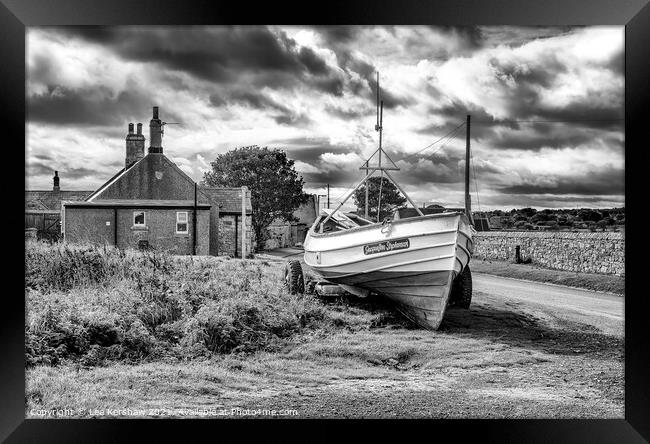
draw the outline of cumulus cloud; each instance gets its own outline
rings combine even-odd
[[[53,169],[58,169],[67,189],[94,189],[112,176],[124,161],[124,140],[127,122],[144,122],[146,135],[152,106],[160,106],[163,120],[181,124],[165,128],[164,151],[191,176],[198,180],[213,158],[229,149],[253,144],[285,149],[304,178],[309,191],[328,185],[341,193],[364,176],[358,168],[377,147],[375,95],[379,70],[384,104],[384,147],[402,170],[393,174],[417,202],[436,201],[456,205],[462,202],[465,136],[463,127],[442,143],[420,151],[464,122],[466,114],[472,115],[473,191],[478,189],[486,206],[579,206],[620,204],[624,201],[623,66],[623,27],[603,27],[269,26],[168,27],[42,27],[29,29],[27,58],[28,184],[49,188]]]

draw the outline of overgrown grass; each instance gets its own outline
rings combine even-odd
[[[181,360],[216,354],[273,350],[287,340],[309,332],[332,328],[365,329],[380,322],[381,313],[330,309],[312,296],[290,295],[282,285],[282,268],[264,261],[232,260],[225,258],[171,256],[165,253],[122,251],[110,247],[78,246],[29,242],[26,247],[26,295],[27,299],[26,350],[27,366],[69,364],[95,366],[117,361],[136,363],[162,359]]]

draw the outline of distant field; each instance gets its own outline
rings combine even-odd
[[[475,291],[471,310],[450,309],[440,330],[434,332],[415,328],[381,298],[321,300],[309,295],[289,295],[282,286],[283,261],[173,256],[98,248],[28,243],[26,250],[26,414],[28,418],[42,417],[53,410],[72,409],[71,417],[214,417],[253,416],[273,410],[280,416],[318,417],[557,418],[623,418],[623,338],[544,309],[532,308]]]
[[[560,270],[555,270],[544,268],[530,264],[517,264],[509,262],[492,260],[472,259],[470,266],[471,270],[475,272],[490,274],[505,277],[535,281],[580,288],[623,295],[625,290],[625,278],[621,276],[611,275],[572,272]]]

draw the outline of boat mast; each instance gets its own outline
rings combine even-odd
[[[383,177],[384,171],[382,168],[382,139],[383,117],[383,101],[380,101],[380,106],[379,129],[378,127],[379,135],[379,153],[378,162],[380,173],[380,186],[378,199],[377,214],[377,222],[379,222],[380,216],[381,202],[383,182]],[[379,91],[379,83],[377,88]],[[366,188],[369,188],[369,184]]]
[[[366,219],[368,219],[368,187],[365,187],[365,212],[364,214]],[[366,170],[366,176],[368,176],[369,172],[369,170]],[[366,167],[368,167],[368,161],[366,161]]]
[[[383,110],[383,101],[380,101],[379,96],[379,73],[377,72],[377,120],[378,118],[377,124],[375,128],[379,133],[379,159],[378,157],[379,168],[381,171],[382,151],[382,144]]]
[[[468,113],[466,123],[466,150],[465,173],[465,212],[471,224],[474,225],[471,210],[470,182],[470,131],[471,117]]]
[[[366,174],[363,180],[356,185],[353,189],[340,203],[320,224],[320,232],[322,233],[326,222],[331,218],[333,214],[337,212],[354,193],[358,188],[368,181],[373,174],[377,171],[381,171],[382,181],[384,172],[387,177],[402,193],[406,198],[409,203],[413,206],[420,216],[424,215],[417,206],[397,183],[388,172],[388,170],[394,170],[399,171],[399,169],[391,158],[383,150],[382,144],[383,116],[383,102],[379,97],[379,75],[377,72],[377,122],[375,128],[379,133],[379,147],[366,161],[359,169],[366,170]],[[369,162],[372,157],[378,153],[378,167],[370,167]],[[366,185],[365,196],[365,215],[368,216],[368,185]],[[383,153],[393,166],[386,167],[382,165],[382,155]]]

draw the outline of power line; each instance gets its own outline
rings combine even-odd
[[[438,139],[432,143],[428,145],[414,153],[407,156],[400,160],[406,160],[411,158],[415,156],[425,150],[431,147],[437,143],[444,139],[456,131],[463,126],[467,122],[462,122],[462,123],[443,136]]]
[[[439,151],[446,146],[446,144],[450,142],[453,137],[455,132],[459,130],[462,125],[458,127],[450,134],[448,134],[449,137],[435,150],[431,153],[424,158],[432,160],[433,156]]]
[[[490,124],[513,123],[561,123],[584,122],[622,122],[626,119],[576,119],[554,120],[537,120],[533,119],[529,120],[525,119],[521,120],[514,119],[512,120],[498,120],[494,121],[482,120],[473,120],[472,123],[485,123]]]

